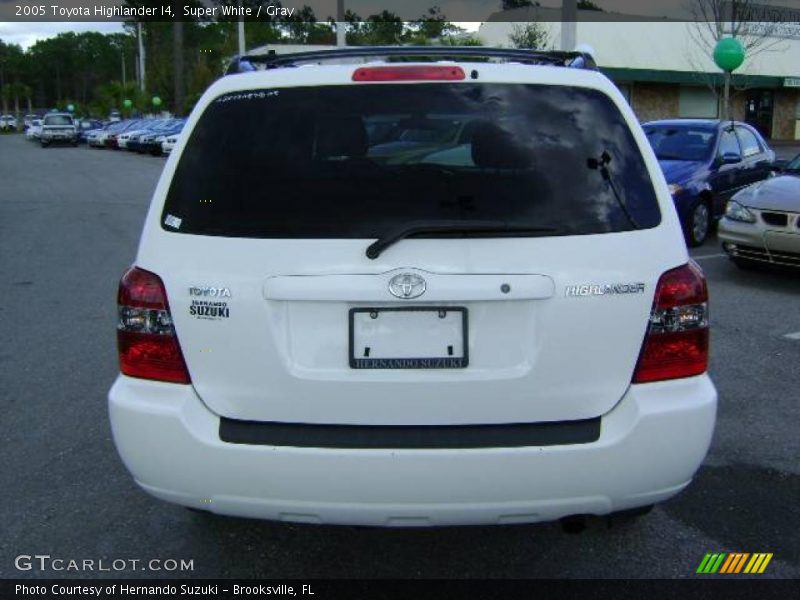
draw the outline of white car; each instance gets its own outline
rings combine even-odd
[[[17,119],[12,115],[6,115],[0,116],[0,130],[16,130],[17,126]]]
[[[171,153],[177,143],[180,134],[173,134],[175,135],[166,136],[162,142],[162,153],[166,155]]]
[[[77,129],[72,115],[68,113],[48,113],[42,120],[41,130],[39,136],[40,145],[44,148],[56,143],[67,143],[73,146],[78,146],[78,140]]]
[[[33,140],[37,140],[40,138],[42,125],[42,120],[37,118],[32,119],[31,123],[28,127],[25,132],[26,139]]]
[[[138,135],[145,132],[146,130],[137,128],[120,134],[117,138],[117,144],[120,149],[127,149],[127,143],[130,138],[134,135]]]
[[[641,512],[685,489],[706,455],[715,425],[717,393],[707,373],[709,324],[706,279],[689,258],[669,190],[638,120],[617,88],[583,54],[478,48],[459,50],[459,61],[447,61],[453,50],[428,47],[334,51],[263,57],[271,68],[226,76],[214,83],[199,100],[154,192],[135,262],[121,279],[118,296],[118,344],[121,373],[109,392],[110,421],[117,450],[138,485],[157,498],[213,513],[296,522],[396,526],[526,523],[581,515]],[[379,156],[372,156],[374,123],[399,117],[404,129],[428,130],[437,119],[454,114],[471,125],[466,151],[439,164],[436,150],[400,140],[390,153],[383,135]],[[348,57],[411,59],[404,63],[328,64]],[[446,62],[413,62],[419,54]]]

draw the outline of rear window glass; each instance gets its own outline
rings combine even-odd
[[[222,95],[208,106],[191,134],[171,182],[162,218],[165,229],[193,234],[265,238],[376,238],[413,221],[504,221],[511,225],[553,228],[557,235],[604,233],[657,226],[661,218],[649,174],[625,120],[607,95],[592,90],[541,85],[461,83],[457,84],[359,85],[253,90]]]
[[[64,115],[53,115],[51,116],[46,116],[44,120],[44,124],[48,126],[55,125],[74,125],[71,117]]]

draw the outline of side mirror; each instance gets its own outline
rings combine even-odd
[[[742,159],[741,154],[729,152],[725,152],[720,158],[720,164],[736,164],[741,163]]]
[[[776,173],[780,173],[784,171],[789,162],[787,159],[777,159],[773,161],[771,167],[772,171]]]

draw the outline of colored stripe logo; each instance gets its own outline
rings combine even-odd
[[[697,574],[737,574],[741,573],[750,574],[760,574],[765,572],[767,566],[773,557],[773,553],[738,553],[707,553],[696,570]]]

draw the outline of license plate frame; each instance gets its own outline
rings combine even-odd
[[[365,307],[351,308],[349,312],[348,335],[349,341],[348,348],[349,364],[351,368],[363,370],[388,369],[400,369],[407,370],[422,369],[426,370],[435,369],[462,369],[468,367],[469,363],[468,334],[468,311],[466,307],[456,306],[436,306],[384,307]],[[440,311],[461,313],[462,355],[458,357],[378,358],[355,357],[355,316],[359,313],[404,312],[430,312],[439,313]]]

